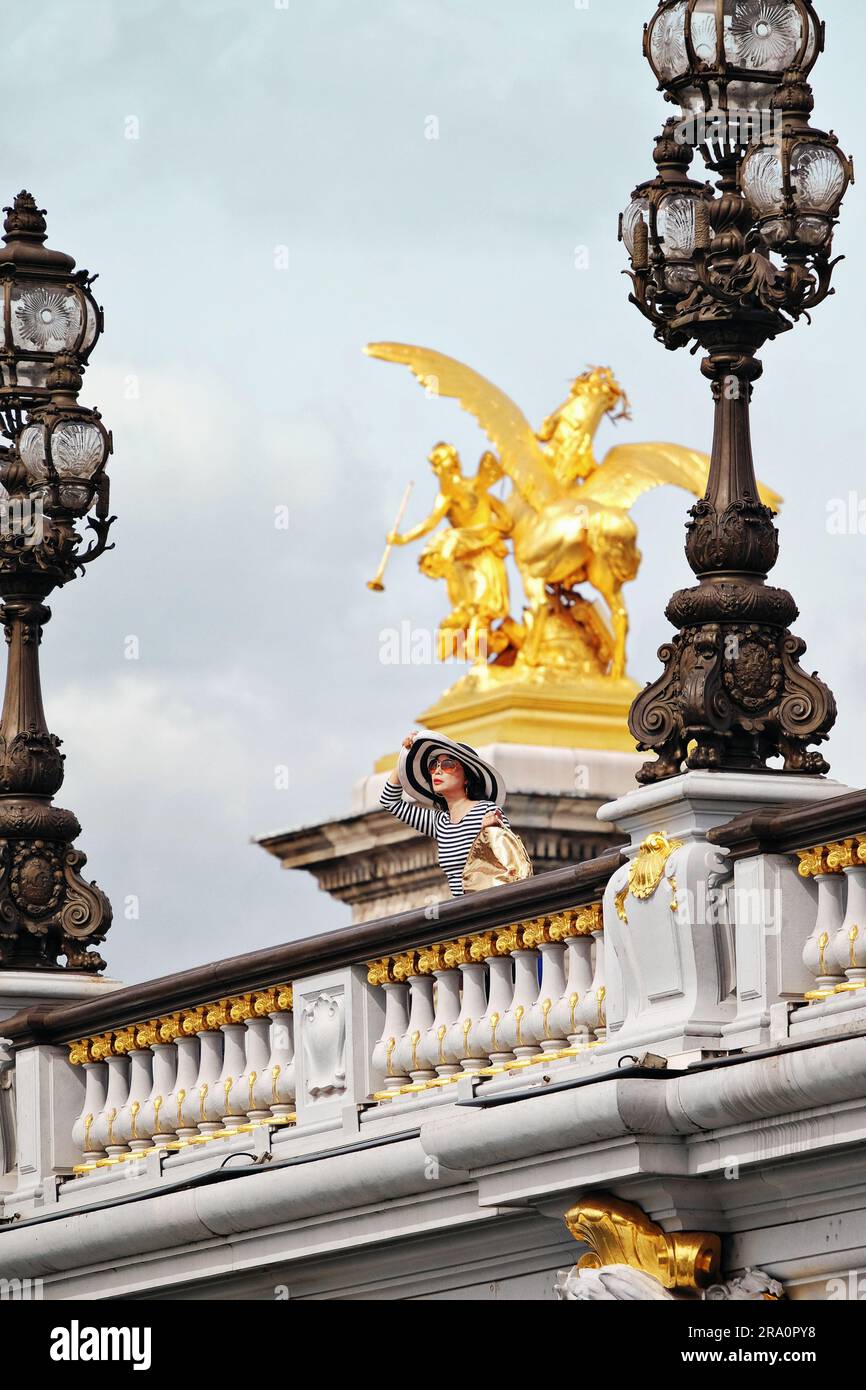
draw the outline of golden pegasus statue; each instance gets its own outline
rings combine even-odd
[[[378,342],[365,347],[366,355],[407,366],[429,394],[453,398],[476,419],[497,452],[484,454],[475,479],[464,475],[455,447],[438,443],[429,458],[439,482],[439,494],[429,517],[405,534],[390,533],[389,545],[406,544],[433,533],[444,519],[451,525],[432,537],[419,562],[423,573],[447,581],[453,611],[440,627],[439,655],[455,654],[455,636],[464,644],[456,652],[475,660],[472,673],[478,689],[494,675],[543,683],[555,676],[625,682],[629,620],[622,589],[638,575],[641,557],[630,509],[647,490],[671,484],[702,498],[707,488],[709,456],[668,442],[621,444],[610,449],[599,465],[593,452],[594,438],[603,419],[631,419],[627,395],[609,368],[591,367],[574,380],[567,398],[535,432],[517,405],[495,385],[468,366],[435,350],[406,344]],[[505,559],[509,541],[527,599],[521,622],[511,615]],[[490,496],[490,489],[505,474],[513,485],[505,501]],[[606,612],[579,591],[587,584],[604,600]],[[762,486],[761,500],[776,509],[782,498]]]

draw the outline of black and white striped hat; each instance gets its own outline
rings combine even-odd
[[[502,777],[494,767],[482,760],[473,748],[466,744],[453,741],[443,735],[429,734],[418,734],[410,748],[401,749],[397,770],[403,789],[412,800],[428,806],[435,806],[433,789],[427,771],[428,762],[435,753],[451,754],[464,766],[478,775],[483,787],[483,799],[503,807],[506,797],[506,788]]]

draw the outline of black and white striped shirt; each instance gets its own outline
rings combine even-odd
[[[438,847],[438,861],[448,881],[452,896],[456,897],[464,894],[462,875],[470,850],[481,829],[482,821],[487,814],[498,809],[492,801],[476,801],[461,821],[455,823],[451,821],[449,812],[426,807],[403,798],[402,788],[387,781],[380,799],[382,805],[394,815],[421,833],[436,838]],[[504,825],[510,828],[510,822],[500,810]]]

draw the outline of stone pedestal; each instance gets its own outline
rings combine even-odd
[[[438,865],[435,840],[422,836],[381,808],[378,801],[388,773],[381,771],[359,781],[353,791],[352,815],[313,826],[256,837],[256,842],[280,860],[283,868],[311,871],[323,890],[352,908],[352,922],[364,922],[448,900],[451,893]],[[525,842],[537,874],[593,858],[622,839],[611,827],[598,823],[601,804],[633,788],[641,757],[619,751],[496,744],[477,748],[480,755],[500,769],[508,789],[506,811],[513,827]]]
[[[625,851],[630,863],[613,876],[604,897],[608,1039],[594,1051],[607,1056],[650,1050],[668,1056],[691,1051],[725,1051],[769,1041],[770,1008],[802,993],[813,983],[801,959],[810,924],[808,911],[790,913],[789,904],[800,902],[807,888],[798,877],[796,861],[780,856],[762,856],[730,866],[725,852],[706,842],[708,830],[756,807],[809,803],[842,795],[849,789],[829,779],[795,775],[716,773],[694,771],[636,791],[599,809],[599,817],[616,825],[631,842]]]

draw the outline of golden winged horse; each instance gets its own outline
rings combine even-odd
[[[430,394],[454,398],[474,417],[498,452],[501,467],[515,485],[504,505],[511,520],[510,535],[528,606],[519,660],[530,666],[541,664],[545,625],[551,613],[551,595],[566,608],[580,601],[577,586],[589,583],[605,601],[613,631],[613,644],[606,643],[605,662],[613,679],[625,677],[629,620],[622,594],[623,585],[636,578],[641,561],[637,528],[628,512],[644,492],[669,483],[702,498],[706,491],[710,461],[707,455],[670,443],[621,444],[610,449],[599,466],[593,454],[593,439],[603,417],[631,419],[627,396],[609,368],[592,367],[574,380],[567,399],[535,432],[517,405],[498,387],[466,365],[433,349],[384,341],[366,346],[367,355],[407,366]],[[761,486],[761,499],[776,510],[782,498]]]

